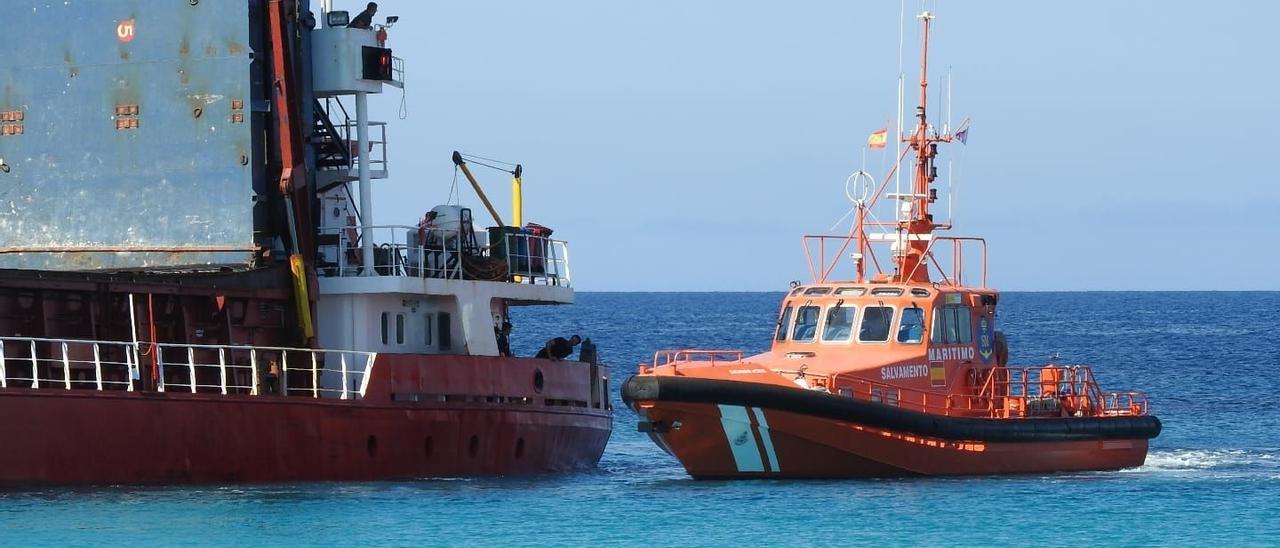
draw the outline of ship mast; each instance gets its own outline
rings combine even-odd
[[[940,226],[934,222],[928,206],[936,200],[936,191],[930,188],[937,175],[934,161],[937,155],[937,143],[951,141],[950,135],[941,135],[931,132],[927,117],[928,49],[930,26],[933,15],[926,11],[917,16],[922,21],[922,44],[919,104],[916,109],[917,127],[911,135],[900,137],[915,154],[915,169],[910,194],[896,196],[904,204],[910,204],[909,214],[899,216],[898,229],[899,238],[896,259],[898,267],[896,277],[898,282],[929,282],[927,255],[932,239],[932,231]]]

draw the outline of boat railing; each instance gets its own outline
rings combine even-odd
[[[991,399],[996,415],[1003,417],[1068,416],[1139,416],[1149,414],[1147,397],[1142,392],[1102,392],[1089,366],[1081,365],[1050,365],[1027,367],[998,367],[979,374],[984,377],[980,396]]]
[[[862,262],[867,272],[882,275],[888,274],[884,269],[894,264],[891,260],[880,261],[876,254],[878,248],[897,244],[901,246],[909,241],[924,240],[928,242],[926,249],[927,261],[919,264],[933,264],[944,282],[953,285],[964,285],[966,270],[965,251],[967,246],[976,245],[980,248],[980,287],[987,288],[987,244],[985,239],[976,237],[960,237],[933,235],[916,235],[900,234],[890,231],[897,227],[897,223],[866,223],[867,228],[881,228],[884,232],[869,233],[864,245],[860,246],[858,234],[842,235],[805,235],[802,240],[810,274],[815,283],[828,282],[840,262],[851,255]],[[951,268],[943,268],[943,262],[939,260],[937,252],[949,249]],[[867,257],[858,257],[859,249],[866,251]],[[907,271],[904,277],[910,279],[916,273]]]
[[[679,350],[663,350],[655,352],[652,364],[640,364],[640,374],[648,373],[657,367],[670,366],[674,369],[682,365],[702,365],[714,367],[718,365],[733,362],[740,362],[745,354],[740,350],[716,350],[683,349]]]
[[[317,270],[322,277],[353,277],[369,275],[460,280],[496,281],[538,285],[571,286],[567,243],[547,237],[523,233],[505,233],[501,241],[490,242],[487,235],[448,227],[422,227],[402,225],[371,226],[364,235],[358,226],[325,228],[320,230],[321,256]],[[367,236],[375,243],[372,269],[363,266],[362,239]]]
[[[157,389],[162,392],[173,391],[260,395],[266,393],[347,400],[363,398],[376,353],[369,352],[270,347],[203,345],[161,343],[153,346],[159,381]]]
[[[37,338],[31,337],[0,337],[0,388],[129,391],[141,390],[143,370],[154,368],[156,391],[255,396],[266,394],[349,400],[363,398],[376,356],[371,352],[223,345],[210,345]]]
[[[850,374],[836,374],[824,383],[828,386],[834,386],[836,395],[883,404],[924,413],[952,416],[965,416],[970,417],[991,416],[993,408],[990,398],[967,394],[949,394],[911,388],[875,381]]]
[[[29,337],[0,337],[0,388],[60,388],[64,389],[81,388],[132,391],[134,387],[132,380],[136,371],[137,357],[133,343],[39,338]]]

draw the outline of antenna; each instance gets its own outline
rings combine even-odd
[[[895,193],[901,195],[901,171],[900,166],[902,155],[902,147],[904,96],[904,65],[905,21],[905,0],[900,0],[899,53],[899,66],[897,97],[896,132],[895,138],[896,146],[895,152],[899,169],[895,169]],[[895,207],[895,219],[901,221],[899,214]]]

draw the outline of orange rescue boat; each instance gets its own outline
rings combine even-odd
[[[1103,392],[1088,366],[1052,364],[1024,368],[1007,364],[1007,342],[995,323],[1000,293],[986,285],[986,240],[935,234],[952,226],[935,222],[929,208],[936,201],[937,145],[963,139],[965,129],[935,128],[926,117],[927,55],[931,13],[922,13],[923,45],[918,122],[912,133],[899,132],[903,150],[898,159],[914,154],[910,191],[885,193],[897,167],[878,185],[861,171],[849,180],[869,182],[855,201],[856,221],[847,235],[804,237],[813,284],[794,284],[782,302],[771,350],[748,358],[738,351],[700,350],[663,351],[624,384],[622,398],[640,415],[639,427],[697,478],[856,477],[1027,473],[1131,468],[1144,464],[1149,440],[1160,434],[1161,422],[1149,413],[1147,398],[1141,392]],[[977,286],[964,282],[964,251],[981,252],[982,273]],[[893,223],[869,221],[868,212],[883,197],[895,202]],[[845,256],[851,257],[857,278],[838,282],[831,274]],[[880,271],[884,246],[891,271]]]

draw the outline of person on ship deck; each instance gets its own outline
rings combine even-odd
[[[580,344],[581,340],[580,336],[575,334],[568,339],[561,337],[557,337],[549,340],[545,343],[544,347],[537,352],[535,358],[557,361],[563,360],[572,354],[574,347]]]

